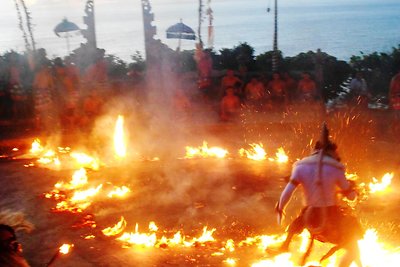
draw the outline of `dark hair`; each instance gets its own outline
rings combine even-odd
[[[3,224],[0,224],[0,232],[5,231],[6,231],[12,234],[15,239],[16,237],[16,235],[14,230],[11,226]]]
[[[329,141],[328,143],[324,145],[325,144],[323,144],[319,141],[317,141],[315,145],[315,149],[317,150],[324,149],[326,151],[328,150],[335,151],[337,150],[337,146],[336,144]]]

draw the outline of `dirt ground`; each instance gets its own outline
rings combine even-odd
[[[101,196],[95,198],[92,205],[82,213],[76,214],[50,212],[56,202],[43,198],[43,193],[49,192],[57,181],[69,181],[74,170],[70,168],[55,170],[39,166],[27,167],[23,166],[35,160],[29,159],[2,158],[0,165],[0,208],[24,212],[36,228],[31,234],[19,233],[18,237],[24,248],[24,254],[31,266],[44,266],[62,243],[73,243],[75,246],[70,254],[59,258],[53,266],[227,266],[224,260],[235,257],[238,266],[248,266],[269,256],[254,245],[239,247],[233,252],[221,251],[228,238],[238,242],[252,236],[284,233],[284,228],[277,225],[273,209],[288,176],[293,162],[310,152],[310,138],[319,138],[315,121],[298,121],[299,116],[293,113],[285,117],[234,124],[211,124],[201,127],[191,127],[191,146],[201,145],[200,140],[213,140],[212,145],[228,147],[230,152],[258,140],[273,151],[282,145],[288,153],[291,162],[284,165],[266,161],[258,162],[233,156],[228,159],[179,159],[178,155],[184,153],[183,146],[171,151],[170,155],[157,161],[130,159],[123,163],[104,166],[98,171],[88,171],[89,182],[93,185],[110,182],[114,185],[126,185],[133,191],[126,199],[114,201]],[[364,227],[377,229],[380,239],[397,247],[400,239],[400,214],[398,210],[400,198],[396,192],[399,188],[398,176],[400,159],[397,153],[399,145],[394,134],[386,130],[391,121],[381,114],[374,114],[357,121],[347,114],[329,116],[328,121],[332,128],[331,133],[341,149],[344,161],[350,172],[357,172],[363,182],[370,182],[373,176],[379,177],[386,172],[395,172],[395,177],[388,195],[373,195],[359,204],[355,211],[359,216]],[[159,235],[171,236],[180,230],[188,237],[199,237],[204,226],[217,229],[213,235],[217,241],[201,246],[187,248],[177,247],[156,247],[150,248],[138,246],[123,248],[122,243],[102,235],[101,230],[116,223],[123,215],[128,223],[127,230],[134,231],[135,223],[139,224],[139,231],[147,232],[147,224],[153,220],[159,228]],[[5,156],[15,145],[27,149],[32,138],[2,140],[2,152]],[[288,209],[286,223],[295,216],[300,207],[298,193]],[[88,213],[94,217],[97,227],[75,227]],[[168,146],[181,145],[189,140],[184,138],[182,142],[172,142]],[[93,239],[83,239],[89,235],[95,235]],[[69,136],[62,140],[72,140],[76,138]]]

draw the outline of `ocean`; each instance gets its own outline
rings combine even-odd
[[[349,60],[352,55],[368,54],[374,52],[389,52],[400,44],[400,0],[279,0],[278,5],[278,46],[284,56],[294,56],[302,52],[321,50],[342,60]],[[272,49],[274,0],[211,0],[211,7],[214,13],[214,50],[233,47],[245,42],[255,48],[255,54],[263,53]],[[95,0],[95,15],[98,46],[105,49],[107,54],[113,54],[128,62],[132,56],[137,51],[144,54],[143,26],[140,0]],[[55,36],[53,29],[65,17],[84,29],[83,19],[85,0],[25,0],[31,13],[34,25],[34,35],[38,46],[46,49],[49,57],[62,56],[67,54],[66,39]],[[179,40],[166,38],[165,30],[181,20],[197,32],[198,24],[198,0],[150,0],[155,17],[154,24],[157,28],[157,38],[175,50]],[[24,44],[21,31],[18,27],[17,13],[13,1],[0,0],[0,9],[0,27],[2,34],[0,41],[0,53],[10,50],[24,51]],[[70,39],[70,50],[78,47],[84,40],[80,35],[73,35]],[[203,40],[207,45],[207,17],[205,17],[201,31]],[[182,49],[194,49],[196,41],[182,40]],[[203,0],[205,7],[207,9],[207,0]],[[267,13],[267,7],[272,10]]]

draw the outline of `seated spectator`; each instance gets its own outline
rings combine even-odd
[[[295,102],[297,97],[297,81],[287,72],[286,71],[283,75],[283,80],[285,81],[286,85],[287,96],[288,102],[289,103],[291,104]]]
[[[395,76],[391,79],[389,91],[389,95],[390,101],[392,108],[397,109],[395,110],[400,109],[400,103],[399,105],[400,99],[400,68],[399,70]]]
[[[245,93],[246,104],[253,107],[261,107],[263,103],[265,95],[265,89],[263,83],[259,81],[257,77],[253,77],[250,81],[245,87],[244,93]]]
[[[242,85],[242,81],[236,76],[234,75],[234,71],[232,70],[227,70],[226,75],[222,78],[221,83],[222,94],[225,95],[225,91],[230,87],[236,89],[236,92],[234,92],[238,95],[241,95],[240,89]]]
[[[357,72],[352,80],[351,79],[350,86],[350,92],[353,102],[356,103],[360,104],[366,107],[368,103],[368,91],[367,84],[361,72]]]
[[[312,80],[310,74],[306,72],[305,71],[302,75],[302,79],[299,81],[298,85],[298,89],[300,101],[306,102],[315,100],[317,96],[317,86],[314,80]]]
[[[220,117],[222,121],[230,121],[234,120],[238,117],[240,110],[241,106],[240,99],[237,95],[235,95],[233,87],[228,87],[226,90],[226,95],[222,98],[220,106]]]
[[[99,115],[101,115],[103,106],[104,104],[103,100],[99,95],[96,89],[93,89],[88,96],[84,99],[83,104],[83,115],[81,121],[81,125],[84,127],[91,127],[91,126]]]
[[[280,106],[285,105],[286,105],[287,101],[286,96],[287,98],[286,89],[286,85],[285,81],[281,79],[280,75],[278,72],[274,72],[272,78],[272,79],[268,84],[267,90],[274,105]]]

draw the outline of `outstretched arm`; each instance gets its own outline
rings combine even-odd
[[[298,183],[292,180],[286,185],[286,186],[281,195],[280,198],[277,209],[279,210],[277,211],[283,211],[285,208],[290,199],[298,184]]]

